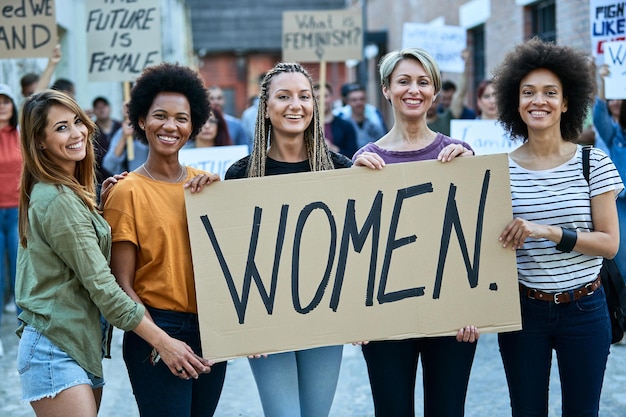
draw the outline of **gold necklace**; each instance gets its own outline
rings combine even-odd
[[[176,183],[180,182],[186,173],[186,168],[182,165],[181,166],[181,173],[178,178],[174,181],[167,181],[157,180],[150,172],[147,168],[144,163],[143,165],[142,163],[142,167],[149,177],[155,181],[168,182]]]

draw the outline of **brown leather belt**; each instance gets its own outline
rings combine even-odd
[[[583,297],[593,294],[602,284],[600,277],[599,275],[595,280],[577,289],[562,292],[550,293],[526,287],[520,283],[519,286],[521,294],[529,298],[543,301],[552,302],[559,304],[567,303],[578,300]]]

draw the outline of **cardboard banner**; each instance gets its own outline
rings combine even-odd
[[[447,164],[431,161],[387,165],[382,171],[358,168],[217,182],[198,194],[186,193],[186,205],[195,277],[203,355],[217,361],[259,353],[271,353],[359,341],[452,335],[462,326],[474,324],[483,332],[513,331],[521,328],[515,251],[503,248],[497,238],[512,218],[508,165],[506,155],[460,158]]]
[[[459,119],[453,119],[451,122],[451,133],[450,137],[464,141],[470,145],[474,151],[476,155],[485,155],[511,152],[522,144],[522,140],[512,140],[503,127],[496,120],[481,120]]]
[[[249,154],[247,145],[237,145],[235,146],[217,146],[202,148],[189,148],[181,149],[179,153],[179,159],[182,164],[186,165],[215,174],[219,174],[223,181],[227,169],[236,161]]]
[[[311,62],[341,62],[352,59],[357,60],[362,59],[363,43],[363,34],[362,15],[360,10],[340,10],[312,11],[293,11],[283,12],[282,53],[282,61]]]
[[[463,73],[465,64],[462,58],[462,52],[467,46],[467,36],[465,28],[458,26],[441,25],[407,22],[403,24],[402,41],[402,48],[415,47],[425,49],[434,58],[442,72]]]
[[[52,52],[57,42],[57,31],[54,0],[2,0],[0,7],[0,59],[19,58],[48,57]]]
[[[605,57],[606,52],[605,47],[605,42],[622,41],[626,40],[626,21],[625,10],[623,2],[611,0],[590,0],[590,31],[591,40],[592,54],[596,59],[596,64],[600,65],[604,63],[608,63]]]
[[[157,64],[162,63],[160,0],[111,1],[107,0],[86,0],[86,25],[88,56],[88,75],[89,81],[134,81],[146,67]]]

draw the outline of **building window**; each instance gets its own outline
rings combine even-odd
[[[536,3],[530,7],[531,31],[532,29],[531,38],[536,36],[547,42],[556,42],[556,11],[555,0],[544,0]]]
[[[485,52],[485,29],[484,25],[480,25],[469,30],[469,37],[471,41],[473,55],[472,57],[473,67],[472,86],[474,87],[478,85],[483,79],[487,78],[485,74],[486,63]]]

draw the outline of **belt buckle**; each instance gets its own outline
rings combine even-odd
[[[528,288],[528,290],[527,294],[528,298],[533,299],[533,300],[536,299],[535,295],[537,292],[537,290],[536,289]]]
[[[589,283],[583,287],[586,291],[586,295],[588,296],[593,294],[596,291],[592,289],[592,288],[595,281],[590,283]]]
[[[558,293],[554,293],[553,298],[554,303],[556,304],[560,304],[560,301],[558,300],[558,296],[564,293],[562,292],[556,292]]]

